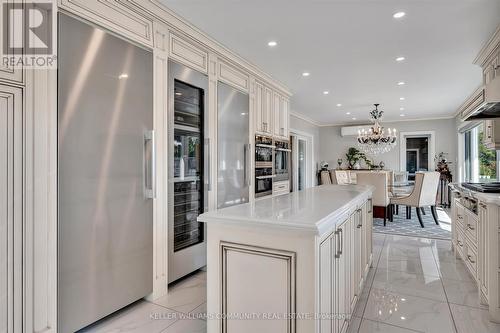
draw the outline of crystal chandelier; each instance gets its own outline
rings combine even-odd
[[[374,124],[368,131],[364,129],[358,131],[358,147],[368,155],[376,155],[385,153],[391,150],[396,144],[397,137],[395,128],[391,130],[390,127],[387,131],[379,124],[384,111],[378,110],[379,104],[374,104],[376,109],[370,112],[371,119]]]

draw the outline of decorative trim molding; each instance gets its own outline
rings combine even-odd
[[[474,59],[473,63],[480,66],[484,68],[485,64],[489,61],[491,56],[494,55],[500,46],[500,24],[493,35],[480,51],[476,58]]]
[[[287,294],[287,310],[290,315],[296,313],[296,254],[292,252],[255,246],[253,246],[220,241],[220,246],[221,276],[222,277],[221,281],[220,296],[222,301],[220,311],[221,315],[221,333],[228,333],[227,328],[227,320],[224,315],[225,313],[229,313],[227,307],[227,284],[228,280],[227,271],[227,256],[228,252],[233,251],[258,256],[271,257],[277,259],[284,260],[287,265],[287,281],[283,281],[284,285],[286,282]],[[287,330],[288,333],[296,333],[296,320],[292,316],[288,319]]]
[[[315,126],[319,126],[317,127],[323,126],[321,123],[314,120],[313,119],[299,113],[294,112],[290,112],[290,115],[296,118],[300,119],[309,123]]]

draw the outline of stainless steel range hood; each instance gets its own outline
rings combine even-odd
[[[488,84],[486,86],[484,90],[484,100],[471,114],[466,120],[470,121],[473,120],[487,119],[500,118],[500,75],[496,75],[498,76]]]

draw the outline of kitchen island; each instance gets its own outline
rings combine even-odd
[[[207,225],[207,301],[208,333],[224,332],[231,333],[279,333],[346,332],[350,317],[361,291],[372,260],[372,197],[373,187],[354,185],[325,185],[302,191],[223,209],[203,214],[197,219]]]

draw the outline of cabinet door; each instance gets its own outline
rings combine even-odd
[[[289,136],[289,102],[288,98],[284,97],[281,97],[281,102],[280,123],[280,136],[284,138],[288,138]]]
[[[14,68],[12,65],[6,64],[2,61],[0,61],[0,79],[21,83],[23,80],[23,73],[22,68],[18,67]],[[14,0],[5,0],[0,2],[1,6],[0,7],[0,17],[6,17],[4,16],[9,14],[2,11],[10,8],[14,4]],[[3,29],[19,29],[21,28],[16,26],[12,27],[4,24],[0,24],[0,35],[4,37],[4,33]],[[13,31],[8,31],[8,33],[15,36],[19,34],[19,32]]]
[[[264,107],[263,99],[264,95],[264,86],[256,81],[255,86],[255,112],[254,110],[255,118],[255,131],[258,132],[264,132],[264,119],[263,121]]]
[[[272,134],[272,129],[273,121],[272,117],[273,111],[273,94],[272,90],[266,87],[265,87],[264,91],[263,106],[263,112],[262,116],[263,128],[264,128],[263,132],[267,134]]]
[[[485,120],[484,123],[484,144],[486,147],[490,147],[494,145],[494,132],[493,134],[494,126],[494,121],[492,120]]]
[[[347,330],[348,320],[342,316],[350,312],[350,303],[348,300],[347,286],[349,283],[348,276],[345,272],[349,270],[348,262],[346,259],[346,241],[345,243],[348,225],[348,220],[339,226],[336,231],[338,246],[338,252],[336,256],[336,267],[335,271],[336,281],[336,290],[335,294],[338,305],[337,311],[335,313],[339,315],[338,320],[338,332],[341,333]]]
[[[335,240],[335,234],[332,234],[323,241],[320,246],[320,260],[319,258],[320,266],[320,299],[319,301],[321,314],[335,314],[334,301],[336,297],[334,285],[334,257],[336,253]],[[319,323],[320,327],[319,331],[322,333],[330,333],[334,332],[334,321],[328,316],[323,317]]]
[[[365,207],[365,216],[366,220],[365,224],[366,226],[365,230],[366,234],[366,251],[367,265],[369,265],[373,250],[373,243],[372,245],[373,237],[373,203],[372,199],[370,199],[366,202]]]
[[[357,279],[355,278],[356,274],[355,270],[356,264],[356,235],[357,231],[356,226],[356,221],[355,214],[352,214],[349,220],[350,225],[349,230],[350,228],[349,239],[349,247],[350,251],[349,258],[349,275],[350,273],[349,285],[351,312],[354,311],[357,299]]]
[[[489,270],[489,265],[488,264],[490,260],[488,248],[489,246],[489,241],[487,224],[488,222],[488,208],[486,204],[480,202],[479,207],[478,240],[478,260],[479,258],[478,267],[478,277],[480,285],[480,290],[487,300],[489,297],[488,292]]]
[[[274,92],[273,97],[273,116],[274,124],[273,129],[274,127],[273,134],[275,136],[280,137],[281,122],[280,118],[282,101],[281,97],[278,93]]]
[[[0,164],[0,245],[0,265],[2,269],[0,273],[0,332],[12,333],[22,331],[22,273],[22,196],[20,195],[22,187],[22,122],[22,94],[20,89],[0,85],[0,160],[5,162]]]
[[[361,215],[361,211],[357,210],[354,216],[356,221],[355,238],[355,277],[354,277],[356,284],[355,289],[356,287],[356,295],[359,297],[361,293],[362,277],[362,251],[363,253],[362,246],[362,236]]]

